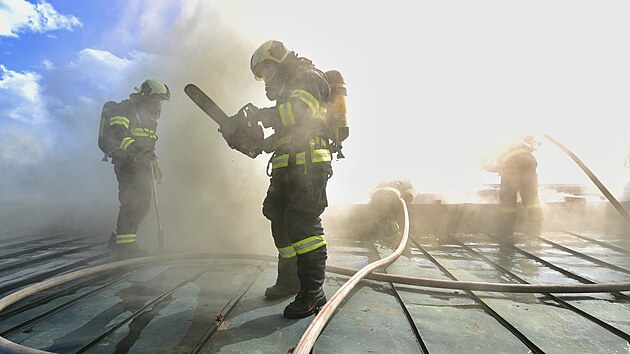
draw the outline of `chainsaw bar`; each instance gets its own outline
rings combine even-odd
[[[184,91],[195,104],[211,118],[221,126],[223,126],[227,123],[229,118],[225,112],[209,97],[199,88],[194,84],[189,84],[185,86]]]

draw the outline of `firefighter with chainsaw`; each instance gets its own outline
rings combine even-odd
[[[310,60],[299,56],[279,41],[269,40],[261,45],[251,56],[250,68],[257,80],[264,81],[267,98],[275,102],[275,106],[260,109],[250,105],[247,114],[249,121],[261,122],[264,128],[272,128],[274,133],[255,147],[249,156],[255,156],[264,151],[273,154],[270,160],[270,184],[263,205],[263,213],[271,222],[272,235],[279,253],[277,282],[266,290],[265,295],[268,299],[283,298],[297,293],[296,298],[283,310],[286,318],[303,318],[315,313],[327,300],[323,289],[327,256],[327,248],[320,216],[328,205],[326,190],[328,180],[332,175],[331,161],[333,152],[337,152],[337,158],[342,158],[341,143],[348,135],[346,116],[345,85],[338,71],[324,73],[316,68]]]
[[[143,255],[136,242],[137,232],[138,227],[147,214],[150,208],[152,189],[155,183],[159,183],[160,175],[155,153],[155,145],[158,138],[156,132],[163,101],[170,99],[170,89],[162,82],[157,80],[149,79],[142,83],[140,87],[135,87],[136,92],[130,94],[129,98],[117,103],[112,101],[106,102],[102,110],[99,134],[99,146],[105,155],[102,161],[107,161],[111,158],[118,183],[118,195],[120,206],[116,225],[108,244],[108,248],[116,251],[119,258],[124,259],[136,257]]]
[[[512,236],[517,218],[517,195],[520,195],[522,205],[529,219],[528,234],[534,236],[539,236],[542,228],[543,217],[538,194],[537,160],[533,154],[539,144],[532,135],[527,135],[519,143],[508,148],[498,159],[496,164],[489,166],[488,171],[499,173],[501,178],[499,196],[501,211],[499,230],[501,236]]]

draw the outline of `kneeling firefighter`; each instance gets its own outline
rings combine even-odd
[[[275,106],[267,108],[256,108],[250,104],[247,114],[248,120],[262,123],[263,127],[273,129],[274,134],[268,137],[251,153],[243,152],[252,158],[263,152],[273,153],[269,163],[271,167],[270,184],[263,205],[263,213],[271,222],[272,235],[279,253],[278,264],[278,278],[274,285],[266,289],[265,296],[271,300],[297,294],[294,300],[283,310],[286,318],[302,318],[313,314],[327,301],[322,286],[324,282],[327,256],[326,242],[320,216],[328,205],[326,190],[328,180],[332,175],[331,161],[333,152],[337,152],[337,158],[342,158],[341,143],[348,135],[349,131],[346,121],[345,83],[338,71],[324,73],[316,68],[309,59],[298,56],[280,41],[270,40],[261,45],[251,56],[250,68],[256,79],[264,81],[268,99],[277,102]]]
[[[401,212],[399,199],[403,199],[408,206],[412,203],[415,195],[414,188],[410,181],[406,179],[396,179],[378,184],[372,193],[369,201],[368,218],[371,221],[365,224],[370,226],[367,233],[379,240],[384,241],[392,241],[397,242],[400,235],[400,228],[403,221]]]
[[[160,175],[155,153],[155,146],[157,139],[157,121],[160,116],[163,101],[170,99],[170,92],[168,87],[161,81],[150,79],[144,81],[141,86],[135,88],[137,92],[130,94],[129,98],[118,103],[111,101],[105,103],[101,115],[98,145],[105,155],[103,162],[111,158],[119,187],[118,195],[120,206],[116,226],[110,238],[108,247],[116,251],[120,259],[136,257],[145,254],[139,250],[136,241],[136,234],[138,227],[147,214],[150,208],[153,178],[159,179]]]

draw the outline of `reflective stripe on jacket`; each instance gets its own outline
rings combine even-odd
[[[325,122],[327,111],[326,107],[330,98],[330,88],[322,73],[310,68],[303,68],[289,78],[274,108],[269,108],[276,117],[273,121],[272,127],[278,136],[271,147],[274,154],[271,160],[272,170],[293,166],[305,165],[309,163],[330,163],[332,157],[328,139],[324,137]]]
[[[120,157],[125,157],[127,152],[136,151],[153,151],[158,138],[156,132],[158,122],[154,119],[141,117],[136,108],[136,104],[133,103],[131,99],[120,101],[113,110],[114,115],[109,119],[110,131],[111,136],[109,138],[119,149],[122,152],[114,155]]]

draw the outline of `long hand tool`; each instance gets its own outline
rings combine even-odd
[[[160,250],[163,248],[164,238],[164,232],[162,228],[159,210],[159,204],[157,190],[157,186],[156,173],[155,169],[157,168],[157,160],[151,160],[152,183],[153,191],[153,197],[156,215],[158,234],[158,245],[157,249]]]

